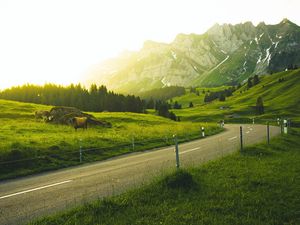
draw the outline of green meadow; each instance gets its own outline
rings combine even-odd
[[[82,162],[89,162],[106,159],[115,156],[127,153],[165,146],[173,144],[173,135],[176,134],[181,142],[190,140],[200,138],[200,127],[204,125],[207,129],[207,136],[221,131],[216,124],[209,124],[186,122],[177,122],[157,116],[148,114],[126,113],[113,113],[109,112],[97,113],[92,113],[96,118],[110,122],[113,128],[105,128],[97,126],[90,127],[86,130],[79,129],[76,133],[71,126],[46,123],[40,120],[36,120],[33,113],[38,110],[50,110],[51,106],[24,103],[12,101],[0,100],[0,115],[1,119],[0,136],[0,164],[1,166],[0,179],[10,178],[42,171],[55,169],[79,164],[79,150],[81,145],[83,150]]]
[[[288,71],[270,75],[261,76],[258,84],[248,89],[246,84],[232,94],[234,96],[227,97],[225,101],[223,102],[216,100],[210,103],[204,104],[203,100],[204,96],[200,91],[200,96],[191,93],[172,99],[176,100],[185,107],[189,102],[188,98],[194,103],[195,107],[176,110],[172,110],[176,115],[181,117],[182,120],[189,121],[216,121],[222,119],[229,122],[242,122],[251,123],[254,116],[257,120],[271,119],[275,119],[283,117],[288,117],[294,119],[292,120],[300,121],[300,100],[299,96],[300,90],[300,69],[296,70]],[[255,108],[256,101],[259,96],[263,98],[265,113],[262,115],[257,115]],[[279,79],[284,79],[280,83]]]
[[[300,201],[300,153],[299,149],[300,129],[295,129],[288,135],[274,138],[270,145],[260,144],[245,148],[242,153],[238,152],[215,161],[170,173],[165,176],[157,177],[150,185],[110,198],[94,201],[49,217],[45,217],[29,224],[36,225],[46,225],[79,224],[83,225],[94,224],[112,224],[116,225],[139,224],[155,225],[160,224],[168,225],[179,224],[199,225],[204,224],[243,224],[247,225],[260,224],[288,224],[295,225],[300,223],[299,209]]]

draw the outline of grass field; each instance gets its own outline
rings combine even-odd
[[[300,129],[294,129],[290,135],[273,139],[270,145],[262,144],[248,147],[243,151],[206,164],[202,166],[173,172],[166,176],[158,178],[151,184],[142,188],[111,198],[96,201],[31,223],[35,225],[78,224],[84,225],[91,224],[166,224],[198,224],[273,224],[300,224],[299,206],[300,202],[300,153],[299,149]]]
[[[69,126],[51,124],[38,121],[33,117],[36,110],[49,110],[51,106],[40,105],[16,102],[12,101],[0,100],[0,115],[1,119],[0,136],[0,162],[1,168],[0,175],[0,179],[29,174],[37,172],[75,165],[79,163],[79,150],[81,145],[83,150],[83,162],[88,162],[105,159],[122,154],[134,151],[138,151],[173,144],[172,134],[178,134],[180,141],[185,141],[195,139],[200,137],[200,128],[203,124],[207,129],[208,135],[222,131],[214,124],[206,124],[187,122],[176,122],[160,117],[148,114],[126,113],[92,113],[95,117],[112,123],[112,128],[95,127],[90,127],[85,131],[79,129],[76,133],[73,128]],[[135,143],[134,150],[132,144],[133,138]],[[13,161],[10,163],[4,163],[2,162]]]
[[[221,102],[216,100],[208,104],[201,104],[201,99],[197,104],[201,105],[191,108],[186,108],[179,110],[173,110],[176,115],[181,117],[182,120],[195,121],[216,121],[222,119],[231,122],[237,121],[250,123],[252,117],[256,117],[258,119],[276,119],[282,117],[289,117],[300,122],[300,100],[299,96],[300,90],[300,69],[296,70],[288,71],[260,77],[261,80],[259,84],[247,90],[246,85],[234,92],[233,96],[227,98],[225,102]],[[255,110],[256,100],[260,95],[263,99],[265,110],[265,114],[261,115],[257,115]],[[188,96],[184,95],[177,99],[180,104],[187,104]],[[282,82],[279,82],[280,77],[284,79]]]

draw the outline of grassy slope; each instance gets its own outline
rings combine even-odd
[[[132,151],[132,139],[134,136],[135,142],[135,151],[172,144],[172,135],[177,133],[181,141],[199,138],[199,133],[200,123],[182,122],[175,122],[158,116],[132,113],[93,113],[97,118],[111,122],[113,126],[112,128],[92,127],[85,131],[79,129],[76,133],[73,128],[69,126],[48,124],[41,121],[36,121],[33,113],[37,110],[48,110],[52,107],[42,105],[23,103],[11,101],[0,100],[0,116],[1,120],[0,135],[0,162],[1,168],[0,175],[0,179],[46,170],[69,166],[78,164],[79,158],[79,146],[82,145],[83,149],[98,148],[94,151],[83,152],[83,158],[84,162],[100,160]],[[33,160],[16,162],[9,164],[1,164],[2,161],[20,160],[25,158],[36,158]],[[218,127],[211,125],[207,125],[210,134],[220,131]]]
[[[300,153],[298,145],[300,138],[300,129],[293,131],[292,135],[275,138],[270,145],[261,144],[246,148],[243,153],[237,153],[207,164],[203,166],[172,174],[157,181],[146,187],[112,198],[98,201],[43,219],[31,224],[83,224],[206,224],[296,224],[300,223],[299,207],[300,203]]]
[[[188,88],[186,91],[187,93],[184,95],[172,98],[172,103],[170,104],[174,104],[175,101],[182,105],[182,108],[187,108],[189,107],[189,103],[192,102],[194,106],[197,106],[204,105],[204,100],[205,94],[208,90],[212,92],[220,91],[226,89],[230,87],[228,86],[219,86],[221,87],[207,88],[197,88],[198,92],[199,90],[199,95],[198,97],[195,93],[191,93]],[[204,89],[205,93],[202,93],[202,92]]]
[[[288,71],[262,77],[261,78],[261,82],[247,91],[245,86],[240,89],[241,90],[236,91],[232,97],[227,98],[225,102],[219,102],[218,100],[206,105],[180,110],[174,110],[175,114],[181,116],[181,120],[203,121],[215,121],[219,119],[223,119],[225,115],[237,114],[243,118],[259,117],[260,118],[275,118],[283,116],[290,117],[297,120],[300,120],[300,100],[299,96],[300,90],[300,70]],[[265,108],[265,114],[261,116],[256,115],[254,108],[258,96],[262,96]],[[220,110],[220,106],[227,106],[231,109]],[[278,82],[278,78],[285,78],[284,82]]]

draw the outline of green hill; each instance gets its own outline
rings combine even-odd
[[[89,126],[87,130],[78,130],[77,132],[70,126],[46,123],[41,120],[36,120],[33,113],[38,110],[49,110],[53,107],[43,105],[24,103],[14,101],[0,100],[0,116],[1,120],[0,135],[0,179],[17,176],[79,164],[79,149],[81,145],[84,150],[88,150],[83,153],[83,162],[89,162],[99,160],[134,151],[138,151],[173,144],[172,134],[178,134],[180,141],[184,141],[199,138],[199,129],[202,125],[201,123],[183,122],[177,122],[157,116],[148,114],[128,113],[113,113],[109,112],[97,113],[91,113],[97,118],[111,123],[113,128],[107,128],[96,126]],[[206,125],[210,134],[220,131],[215,125]],[[132,143],[133,138],[136,145],[133,150]]]
[[[217,100],[207,104],[202,103],[200,106],[178,110],[173,110],[176,115],[180,116],[182,120],[197,121],[216,121],[219,119],[225,119],[229,121],[240,120],[238,121],[245,120],[249,122],[249,119],[255,117],[261,119],[275,119],[279,117],[289,117],[300,121],[300,100],[299,96],[300,90],[300,69],[287,71],[270,75],[261,76],[258,84],[248,89],[246,84],[232,94],[233,96],[226,98],[226,102],[221,102]],[[261,96],[263,100],[265,109],[265,114],[261,115],[257,115],[255,109],[256,101],[259,96]],[[184,105],[188,101],[188,96],[187,95],[177,98],[180,105],[182,98],[182,102]],[[199,100],[200,104],[202,100]]]

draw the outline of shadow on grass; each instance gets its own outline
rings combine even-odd
[[[257,146],[249,147],[245,148],[242,152],[242,155],[252,157],[269,157],[273,155],[275,153],[273,153],[268,149],[267,151],[265,147],[259,145],[255,145]]]
[[[165,177],[161,182],[162,189],[163,188],[169,190],[193,190],[198,189],[198,185],[194,180],[192,175],[188,172],[180,169],[174,173],[171,174]]]

